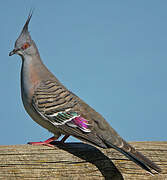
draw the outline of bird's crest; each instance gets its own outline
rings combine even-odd
[[[28,17],[24,26],[21,33],[22,34],[30,33],[28,31],[28,26],[30,21],[33,14],[33,10],[31,9],[29,13]]]
[[[28,30],[28,26],[33,14],[33,9],[31,9],[29,13],[28,17],[25,24],[24,25],[24,26],[17,40],[16,41],[15,46],[21,46],[19,45],[25,42],[31,42],[31,40],[32,42],[31,37]]]

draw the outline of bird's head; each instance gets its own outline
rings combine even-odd
[[[36,48],[34,48],[35,45],[32,39],[31,38],[30,34],[28,30],[28,26],[32,16],[32,11],[31,11],[22,30],[21,33],[17,39],[15,43],[15,47],[14,48],[9,54],[9,56],[11,56],[15,54],[17,54],[21,56],[22,57],[24,57],[26,55],[31,55],[36,53]]]

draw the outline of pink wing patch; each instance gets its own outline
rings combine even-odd
[[[78,116],[74,118],[69,122],[67,124],[72,127],[77,127],[83,131],[86,132],[90,132],[92,131],[88,128],[88,124],[89,125],[87,120],[80,116]]]

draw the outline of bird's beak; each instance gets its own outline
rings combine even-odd
[[[9,56],[10,56],[14,55],[17,51],[17,49],[13,49],[9,54]]]

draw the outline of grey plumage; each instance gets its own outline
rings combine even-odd
[[[122,153],[130,159],[149,172],[153,169],[157,172],[161,172],[161,170],[158,166],[143,155],[137,151],[120,137],[117,133],[107,122],[100,114],[93,109],[77,96],[71,92],[64,86],[60,83],[56,77],[52,74],[42,62],[37,48],[28,31],[28,25],[32,15],[31,12],[26,22],[20,35],[16,41],[14,50],[8,55],[19,54],[22,58],[21,81],[21,90],[23,103],[26,110],[33,120],[54,134],[55,137],[57,138],[62,134],[67,137],[71,135],[81,140],[86,141],[103,148],[114,148]]]

